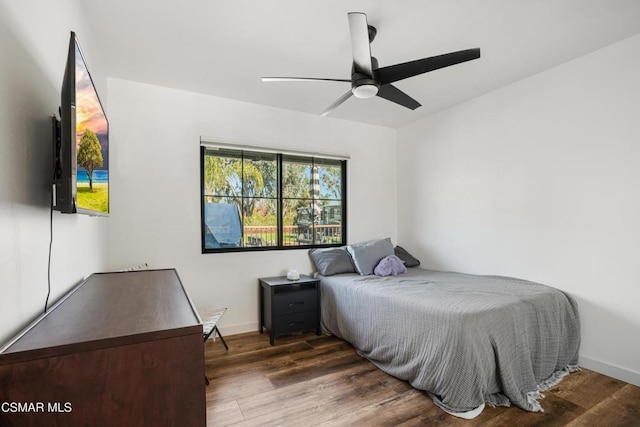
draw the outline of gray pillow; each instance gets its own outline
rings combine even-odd
[[[331,248],[310,249],[308,253],[319,274],[327,276],[344,273],[354,273],[355,271],[351,258],[347,252],[345,247],[333,247]]]
[[[394,255],[394,248],[389,237],[385,239],[375,240],[347,246],[347,249],[350,254],[357,271],[360,275],[369,275],[373,274],[374,269],[379,262],[384,258],[391,255]]]
[[[394,249],[395,255],[402,260],[407,267],[415,267],[420,265],[420,261],[414,257],[407,251],[403,247],[397,246]]]

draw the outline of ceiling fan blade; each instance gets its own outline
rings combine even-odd
[[[325,81],[346,82],[350,84],[351,80],[343,79],[317,78],[294,77],[262,77],[262,82],[279,82],[302,81]]]
[[[353,62],[354,66],[354,71],[371,78],[373,74],[372,67],[368,25],[365,13],[351,12],[348,15],[349,26],[351,38]]]
[[[422,105],[411,97],[391,84],[387,84],[380,87],[377,96],[385,99],[405,107],[414,110]]]
[[[391,83],[414,76],[479,58],[480,56],[480,48],[475,48],[422,59],[380,68],[376,71],[378,79],[381,85]]]
[[[339,98],[322,112],[320,116],[326,116],[336,108],[343,103],[352,96],[352,94],[351,90],[350,90]]]

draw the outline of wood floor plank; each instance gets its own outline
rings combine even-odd
[[[382,383],[386,386],[393,389],[400,394],[410,390],[414,389],[408,381],[402,380],[397,378],[390,375],[387,375],[381,379]]]
[[[241,353],[249,351],[253,351],[270,347],[269,341],[263,339],[264,335],[252,332],[229,336],[225,336],[225,340],[229,347],[235,353]],[[228,352],[218,338],[214,341],[210,339],[205,342],[205,353],[208,355],[227,354]]]
[[[354,425],[373,426],[396,426],[417,417],[422,413],[427,412],[435,406],[423,393],[417,390],[411,390],[387,399],[381,400],[341,416],[337,416],[327,421],[320,424],[323,427],[348,426]]]
[[[259,350],[240,352],[227,352],[215,357],[205,357],[205,364],[212,363],[219,367],[224,367],[238,365],[243,365],[258,361],[260,362],[266,360],[287,356],[294,353],[298,353],[313,348],[307,343],[303,341],[285,345],[275,346]]]
[[[305,363],[305,361],[311,361],[313,364],[316,360],[334,357],[340,352],[345,351],[355,354],[355,351],[351,345],[343,341],[336,342],[335,340],[331,343],[326,343],[323,345],[317,347],[313,345],[310,349],[291,354],[289,358],[299,363]]]
[[[272,383],[263,375],[253,372],[235,376],[228,376],[218,379],[210,381],[210,385],[206,389],[206,395],[207,407],[231,400],[236,400],[245,397],[274,390]]]
[[[333,398],[338,394],[342,394],[355,388],[373,382],[377,382],[381,376],[378,369],[373,365],[360,364],[360,365],[304,383],[299,383],[277,389],[270,392],[243,398],[239,400],[239,404],[248,417],[256,416],[261,412],[266,412],[268,406],[277,407],[278,403],[283,402],[290,404],[294,402],[300,404],[305,400],[310,399],[317,403],[318,399],[324,400]]]
[[[302,363],[299,360],[294,367],[286,368],[278,372],[266,375],[275,387],[281,387],[301,382],[307,381],[332,373],[339,371],[352,366],[356,366],[363,363],[363,358],[356,353],[353,349],[337,350],[331,357],[323,358],[308,359]]]
[[[484,427],[495,426],[503,426],[507,424],[517,425],[518,427],[537,426],[553,427],[558,426],[564,426],[569,422],[584,413],[585,409],[556,395],[548,393],[540,402],[545,412],[529,412],[516,407],[500,408],[497,414],[490,419],[480,424]]]
[[[571,427],[612,426],[623,427],[636,427],[640,426],[640,387],[627,384],[613,395],[603,400],[597,405],[567,425]]]
[[[228,400],[230,401],[220,403],[213,405],[208,405],[207,412],[207,426],[221,426],[230,425],[241,421],[244,419],[236,400]]]
[[[566,376],[557,386],[550,390],[544,394],[553,394],[564,399],[572,402],[584,408],[589,408],[594,406],[623,388],[626,383],[622,381],[602,375],[587,369],[582,370]]]
[[[205,344],[206,374],[213,380],[206,393],[208,424],[214,426],[347,426],[448,426],[452,427],[533,426],[569,426],[573,427],[600,426],[627,426],[640,427],[640,388],[588,370],[570,374],[559,384],[544,393],[547,398],[540,400],[545,412],[534,413],[515,408],[487,408],[474,420],[465,420],[451,416],[436,406],[425,392],[413,389],[408,383],[388,375],[357,354],[349,344],[332,336],[309,333],[278,337],[275,347],[270,345],[268,334],[253,333],[225,337],[229,347],[229,352],[218,341]]]
[[[210,379],[214,381],[230,376],[234,377],[239,375],[252,373],[254,374],[261,373],[265,375],[277,372],[288,367],[294,367],[297,363],[287,354],[282,354],[277,357],[269,357],[263,360],[255,360],[245,363],[236,363],[224,365],[217,365],[215,359],[205,360],[205,372]]]
[[[622,404],[628,404],[634,402],[635,404],[630,406],[637,414],[640,410],[639,404],[640,402],[640,387],[635,386],[631,384],[626,384],[623,388],[611,396]]]
[[[314,348],[318,348],[335,345],[336,341],[335,337],[329,334],[325,334],[323,335],[314,337],[310,337],[306,339],[309,344]]]
[[[274,425],[295,426],[314,425],[344,413],[350,412],[383,398],[394,396],[396,392],[384,386],[379,380],[381,372],[373,365],[362,365],[344,372],[336,373],[312,380],[304,384],[296,384],[278,389],[271,393],[264,393],[251,399],[242,399],[238,403],[247,421],[237,424],[241,426],[250,425]],[[292,409],[283,411],[283,406]]]

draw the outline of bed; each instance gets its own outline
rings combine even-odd
[[[542,391],[558,383],[565,374],[577,370],[580,335],[577,305],[570,296],[549,286],[508,277],[475,275],[411,268],[404,274],[383,277],[353,273],[321,275],[321,296],[322,326],[328,332],[351,343],[360,354],[391,375],[409,382],[413,387],[426,391],[437,405],[449,413],[464,418],[472,418],[480,414],[485,406],[508,406],[512,404],[528,411],[542,411],[539,401]]]

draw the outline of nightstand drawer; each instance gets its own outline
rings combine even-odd
[[[275,317],[274,322],[274,328],[277,333],[295,332],[313,329],[316,329],[317,320],[317,311],[307,311],[309,312],[298,313]]]
[[[313,290],[307,290],[295,292],[291,292],[276,294],[273,301],[274,313],[276,316],[309,311],[315,311],[317,307],[317,292],[314,288]]]

